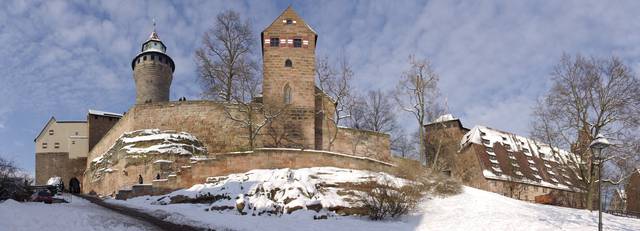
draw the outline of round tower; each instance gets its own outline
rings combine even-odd
[[[147,41],[142,44],[141,51],[132,61],[131,65],[133,70],[133,75],[136,86],[136,104],[169,101],[170,86],[172,81],[175,66],[173,60],[166,53],[166,47],[160,39],[154,29]]]

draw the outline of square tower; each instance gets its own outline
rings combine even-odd
[[[315,84],[315,50],[317,38],[317,33],[289,6],[277,19],[261,33],[264,77],[263,82],[263,101],[265,105],[278,108],[287,108],[288,121],[285,127],[293,136],[293,142],[305,148],[314,148]]]

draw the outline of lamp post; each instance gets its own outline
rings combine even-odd
[[[591,142],[590,147],[592,150],[594,155],[592,157],[595,163],[598,167],[598,202],[599,212],[598,231],[602,231],[602,205],[601,184],[602,162],[603,158],[602,154],[602,150],[606,148],[610,145],[609,141],[602,135],[598,134],[595,139]]]

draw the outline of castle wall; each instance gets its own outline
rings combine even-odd
[[[91,114],[87,114],[87,121],[89,133],[88,150],[91,150],[113,126],[117,123],[120,118],[111,116],[104,116]]]
[[[372,158],[385,161],[390,161],[391,156],[390,153],[390,139],[388,134],[381,133],[370,131],[339,127],[337,135],[333,145],[332,151],[359,156]]]
[[[66,187],[67,187],[71,178],[75,177],[81,181],[82,181],[83,173],[87,162],[85,157],[75,158],[69,159],[69,153],[65,152],[60,152],[58,153],[36,153],[36,178],[35,176],[36,185],[41,185],[46,184],[48,179],[55,176],[61,177]]]
[[[256,169],[293,168],[322,167],[334,167],[373,171],[392,172],[394,166],[388,163],[368,158],[358,157],[323,151],[291,149],[275,149],[256,149],[255,151],[237,152],[218,154],[211,158],[200,160],[177,159],[169,166],[158,163],[139,166],[133,165],[128,165],[126,161],[121,161],[114,168],[118,170],[105,175],[102,179],[88,184],[84,191],[94,191],[102,195],[110,195],[121,189],[129,189],[138,182],[138,175],[142,175],[146,184],[152,184],[155,190],[160,189],[161,193],[181,188],[190,187],[195,184],[206,182],[207,177],[240,173]],[[175,175],[162,176],[161,180],[154,180],[156,174],[175,170]],[[160,155],[156,159],[167,158]],[[155,160],[150,160],[151,164]]]

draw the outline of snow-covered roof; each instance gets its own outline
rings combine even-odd
[[[109,112],[101,111],[97,110],[89,109],[88,113],[91,115],[107,116],[110,117],[117,117],[119,118],[123,116],[122,114]]]
[[[575,191],[582,190],[574,187],[579,183],[580,178],[577,172],[577,166],[579,162],[579,158],[572,153],[529,138],[501,131],[483,126],[475,126],[467,133],[463,137],[460,144],[461,150],[473,145],[479,146],[477,153],[485,178],[518,182],[558,189]]]
[[[433,121],[431,122],[433,123],[437,123],[449,121],[456,120],[458,119],[456,118],[451,114],[446,114],[444,115],[443,115],[437,118]]]

